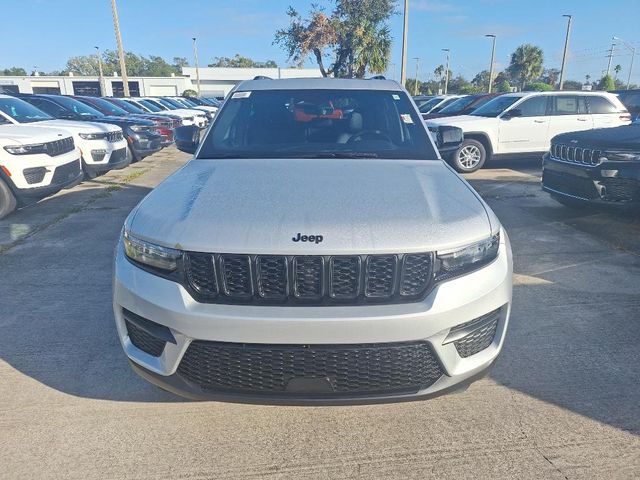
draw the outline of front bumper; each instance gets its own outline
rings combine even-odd
[[[478,271],[438,285],[423,301],[406,304],[354,306],[302,307],[255,306],[204,304],[196,302],[182,286],[144,271],[130,263],[124,256],[121,244],[116,250],[113,303],[117,329],[122,346],[139,374],[161,387],[190,398],[281,404],[329,404],[396,401],[431,397],[461,388],[488,372],[503,346],[510,312],[512,285],[512,259],[507,235],[503,232],[499,255],[495,261]],[[233,392],[204,389],[187,378],[179,368],[187,350],[195,341],[266,347],[341,347],[359,345],[387,347],[408,342],[417,342],[429,346],[443,374],[425,388],[417,388],[411,391],[336,393],[317,392],[312,385],[310,391],[285,391],[267,394],[248,391]],[[450,337],[452,329],[498,309],[500,311],[493,336],[487,347],[470,356],[462,357]],[[175,343],[167,342],[159,356],[152,356],[134,345],[129,335],[125,318],[126,310],[165,328]]]
[[[124,147],[113,150],[107,153],[104,158],[100,163],[95,162],[91,163],[87,163],[83,156],[82,169],[89,174],[100,174],[108,172],[108,171],[126,168],[130,164],[131,158],[127,153],[126,142]]]
[[[159,135],[149,135],[135,134],[129,136],[129,143],[136,159],[141,159],[157,152],[162,149],[162,137]]]
[[[542,189],[553,195],[593,205],[620,208],[632,208],[640,205],[640,162],[617,162],[607,161],[595,166],[589,166],[561,160],[551,157],[548,153],[543,156]]]

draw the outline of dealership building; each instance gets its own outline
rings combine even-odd
[[[119,97],[123,96],[123,85],[122,78],[117,76],[106,76],[102,79],[103,87],[98,76],[77,76],[72,74],[67,76],[0,76],[0,93],[38,93],[72,95],[114,96]],[[239,82],[259,76],[274,78],[288,78],[321,77],[320,69],[276,68],[228,68],[206,67],[199,70],[201,96],[223,98]],[[182,76],[160,77],[128,77],[129,88],[131,96],[172,96],[181,95],[186,89],[198,90],[196,69],[192,67],[183,67]]]

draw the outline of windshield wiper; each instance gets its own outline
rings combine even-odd
[[[377,158],[380,156],[376,153],[370,152],[316,152],[318,153],[303,154],[299,155],[299,158]]]

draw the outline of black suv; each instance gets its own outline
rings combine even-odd
[[[640,212],[640,124],[636,123],[624,126],[563,134],[553,137],[550,150],[543,158],[542,189],[550,193],[556,200],[566,205],[591,204],[624,207]]]
[[[628,90],[618,90],[611,93],[617,94],[621,101],[625,106],[632,116],[632,121],[640,121],[640,89],[632,89]]]
[[[149,120],[118,117],[105,115],[91,106],[72,98],[58,95],[36,94],[20,94],[19,98],[31,104],[55,118],[60,119],[106,123],[116,125],[121,128],[131,151],[133,161],[137,161],[160,150],[162,138],[157,131],[155,123]]]

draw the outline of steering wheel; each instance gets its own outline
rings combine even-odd
[[[357,133],[350,137],[347,143],[352,143],[359,142],[365,140],[381,140],[386,141],[390,143],[393,143],[390,137],[382,132],[373,130],[364,131]]]

